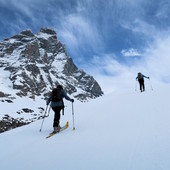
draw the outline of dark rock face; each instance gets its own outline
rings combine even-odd
[[[9,130],[19,127],[21,127],[21,126],[29,124],[30,123],[27,123],[19,119],[15,119],[9,116],[10,115],[5,115],[2,119],[1,121],[0,119],[0,133],[2,133]]]
[[[57,35],[55,31],[53,29],[47,28],[42,28],[41,27],[40,32],[52,35]]]
[[[35,121],[43,118],[42,113],[44,110],[43,108],[39,108],[40,112],[41,113],[34,113],[34,111],[28,108],[24,108],[21,110],[17,111],[17,114],[22,115],[24,113],[33,115],[31,116],[33,117],[29,119],[19,118],[14,118],[10,116],[7,114],[4,115],[0,121],[0,133],[2,133],[9,130],[19,127],[24,126],[22,125],[27,125],[33,122],[35,122]]]
[[[0,98],[6,97],[11,95],[7,94],[6,94],[0,91]]]

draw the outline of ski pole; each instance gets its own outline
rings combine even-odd
[[[151,90],[153,90],[150,78],[149,79]]]
[[[48,117],[50,112],[51,107],[49,107],[48,114],[46,117]]]
[[[44,120],[46,116],[45,116],[47,112],[48,105],[47,105],[43,118],[42,124],[41,125],[40,132],[41,132],[44,121]],[[49,107],[48,114],[47,116],[49,116],[50,109]]]
[[[73,130],[75,130],[74,117],[74,112],[73,105],[73,101],[72,104],[72,110],[73,122]]]

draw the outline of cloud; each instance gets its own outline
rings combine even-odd
[[[121,52],[122,55],[126,57],[132,57],[141,56],[141,55],[138,49],[135,49],[132,48],[128,49],[123,49]]]
[[[71,50],[72,54],[77,56],[79,54],[84,53],[93,52],[93,53],[97,51],[96,49],[100,49],[99,50],[98,52],[103,49],[103,44],[102,37],[99,32],[95,25],[87,18],[83,16],[76,14],[69,14],[71,15],[63,16],[62,21],[63,21],[57,31],[59,36],[65,42],[67,47]]]
[[[0,2],[3,6],[4,7],[8,9],[12,12],[14,13],[19,12],[23,14],[24,16],[28,16],[28,17],[32,18],[36,17],[32,14],[35,13],[32,11],[36,11],[36,8],[37,10],[39,6],[41,1],[37,0],[38,1],[30,0],[31,1],[27,0],[22,0],[24,1],[17,0],[13,1],[15,0],[1,0]]]
[[[151,42],[152,44],[152,42],[155,38],[156,37],[157,37],[159,33],[160,35],[160,30],[154,25],[150,24],[143,20],[138,19],[134,19],[136,20],[133,20],[133,22],[127,22],[125,21],[121,22],[121,26],[126,29],[131,31],[134,34],[139,37],[141,37],[141,41],[143,38],[146,44]],[[138,42],[139,44],[141,43],[139,42]]]
[[[170,38],[169,34],[165,37],[157,39],[155,43],[151,45],[152,46],[148,49],[147,50],[145,56],[146,56],[145,59],[146,66],[150,72],[154,77],[162,82],[166,83],[170,83],[170,48],[169,49],[170,43]]]
[[[3,30],[1,36],[6,33],[8,37],[13,35],[16,34],[24,29],[30,28],[34,31],[33,27],[34,28],[36,28],[39,24],[40,23],[42,24],[43,19],[41,18],[44,18],[44,14],[43,10],[41,10],[43,7],[43,2],[42,2],[38,0],[34,1],[35,0],[29,0],[31,1],[25,0],[21,1],[17,0],[1,0],[0,3],[1,14],[0,17],[0,23]]]
[[[136,69],[133,66],[131,67],[117,61],[116,58],[115,54],[111,53],[113,54],[105,54],[101,56],[94,56],[92,62],[91,60],[91,64],[85,68],[89,74],[93,75],[97,81],[98,81],[102,88],[104,92],[105,93],[109,93],[117,90],[132,89],[133,89],[135,80],[136,73]]]

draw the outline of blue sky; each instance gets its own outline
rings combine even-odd
[[[166,83],[170,83],[170,49],[170,1],[168,0],[42,0],[0,0],[0,40],[14,35],[27,28],[31,29],[34,33],[38,33],[41,27],[49,27],[55,29],[59,39],[66,44],[66,48],[70,57],[72,57],[77,66],[83,69],[88,73],[94,76],[101,85],[106,93],[119,89],[134,89],[136,73],[140,71],[151,77],[154,85],[158,87],[158,84]]]

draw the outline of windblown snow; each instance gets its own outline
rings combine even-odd
[[[66,130],[48,139],[45,137],[52,131],[53,111],[50,109],[50,116],[45,119],[41,132],[39,132],[42,120],[37,121],[31,124],[0,134],[0,168],[4,170],[78,170],[169,170],[170,166],[170,106],[169,102],[170,90],[169,86],[148,91],[142,93],[130,91],[132,92],[112,93],[85,103],[75,101],[74,105],[75,131],[73,131],[72,106],[70,102],[65,101],[66,107],[64,116],[61,116],[61,125],[64,125],[66,121],[69,121],[69,128]],[[40,103],[36,100],[33,105],[42,107],[46,107],[45,103]]]

